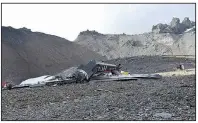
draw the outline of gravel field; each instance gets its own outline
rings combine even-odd
[[[161,80],[142,79],[131,81],[110,81],[108,82],[92,81],[88,83],[78,84],[69,84],[61,86],[50,87],[28,88],[9,90],[2,90],[2,120],[195,120],[196,114],[195,110],[196,108],[195,96],[196,97],[195,75],[187,75],[177,76],[173,75],[174,76],[164,76]],[[126,69],[132,73],[150,73],[163,72],[176,71],[178,63],[183,63],[186,69],[190,69],[195,68],[195,59],[179,58],[150,57],[146,57],[137,57],[112,60],[108,63],[122,63],[124,71]]]

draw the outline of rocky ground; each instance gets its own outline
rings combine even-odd
[[[80,84],[71,84],[60,86],[51,87],[29,88],[10,90],[2,90],[2,120],[195,120],[195,110],[196,106],[195,101],[195,75],[185,75],[179,76],[174,75],[170,76],[163,76],[163,78],[159,80],[145,79],[140,79],[136,81],[119,81],[115,82],[111,81],[107,82],[102,82],[98,81]],[[150,57],[136,57],[124,59],[119,59],[108,61],[111,63],[120,63],[124,65],[123,69],[126,69],[132,73],[148,73],[165,72],[176,71],[177,66],[179,63],[183,63],[186,69],[195,68],[195,60],[193,59],[169,57]]]

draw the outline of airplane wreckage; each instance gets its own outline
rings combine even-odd
[[[159,79],[163,77],[158,74],[131,74],[128,72],[121,71],[121,64],[118,65],[110,64],[104,62],[100,62],[93,60],[91,60],[88,64],[84,65],[81,65],[71,72],[69,73],[65,73],[66,75],[61,74],[53,76],[49,75],[45,75],[40,77],[28,79],[24,81],[22,81],[19,85],[5,84],[4,84],[3,88],[6,89],[12,89],[19,88],[32,87],[49,86],[53,86],[66,84],[73,83],[80,83],[92,81],[121,81],[136,80],[141,78],[150,79]]]

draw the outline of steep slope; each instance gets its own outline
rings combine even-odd
[[[192,28],[183,33],[182,37],[176,42],[174,43],[173,48],[174,49],[180,49],[178,50],[173,51],[177,53],[175,54],[178,54],[183,55],[181,54],[190,55],[195,55],[195,40],[196,42],[195,37],[196,33],[195,32],[195,27]]]
[[[69,67],[83,63],[87,62],[91,59],[95,59],[97,60],[102,59],[106,59],[98,54],[92,51],[88,50],[88,49],[77,44],[75,44],[65,39],[59,37],[38,32],[32,32],[31,30],[24,28],[19,29],[15,29],[11,27],[2,27],[2,81],[11,81],[15,83],[18,83],[23,80],[32,77],[34,77],[45,74],[55,74]]]
[[[190,23],[187,22],[189,22],[187,18],[186,18],[180,23],[177,18],[173,18],[170,25],[165,24],[165,25],[161,24],[155,25],[157,26],[153,26],[152,32],[140,34],[133,35],[119,34],[121,35],[108,34],[104,35],[99,33],[95,31],[90,31],[88,30],[80,33],[75,41],[75,43],[82,45],[87,47],[93,51],[95,51],[102,55],[107,57],[108,59],[115,58],[119,58],[143,55],[195,55],[195,23],[190,21]],[[187,23],[187,26],[184,25]]]

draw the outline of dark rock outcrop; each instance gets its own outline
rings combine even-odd
[[[173,32],[171,33],[179,34],[183,32],[184,32],[185,28],[185,26],[184,25],[180,23],[180,19],[178,18],[173,18],[171,22],[170,23],[170,28],[171,28]]]
[[[183,21],[182,22],[183,26],[184,24],[186,28],[190,28],[194,26],[194,23],[190,21],[188,17],[185,17]]]
[[[89,31],[91,30],[88,30],[80,32],[80,35],[104,35],[100,33],[94,30]]]
[[[153,26],[152,28],[152,32],[157,33],[168,33],[179,34],[183,33],[186,29],[193,28],[191,27],[195,26],[195,22],[191,21],[190,21],[188,17],[185,17],[183,21],[181,22],[183,23],[180,23],[180,19],[178,18],[173,17],[172,22],[171,20],[170,25],[164,24],[160,24],[162,23]]]
[[[160,23],[160,24],[155,25],[152,27],[152,31],[158,33],[164,33],[164,31],[168,26],[169,25],[165,24]]]

